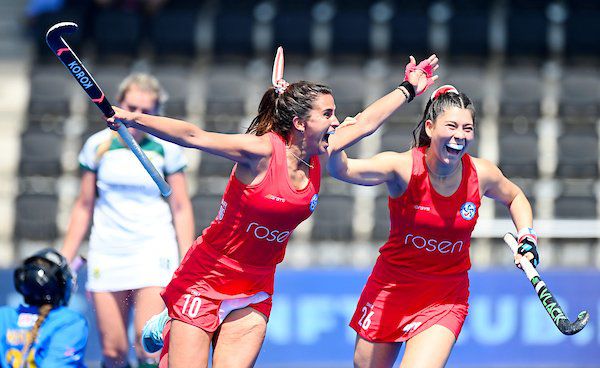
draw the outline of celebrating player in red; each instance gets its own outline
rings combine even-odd
[[[496,166],[486,160],[472,157],[466,153],[474,138],[475,125],[475,110],[468,97],[451,86],[443,86],[434,91],[427,105],[422,119],[415,130],[413,148],[406,152],[383,152],[369,159],[348,159],[344,151],[332,152],[328,164],[329,171],[334,177],[352,183],[371,186],[385,183],[388,190],[391,228],[388,241],[381,247],[379,257],[363,291],[350,325],[357,333],[354,360],[355,367],[392,367],[403,341],[407,343],[400,367],[443,367],[459,334],[468,311],[469,282],[467,272],[470,268],[469,249],[471,235],[477,220],[482,196],[491,197],[509,208],[515,226],[519,229],[520,245],[518,259],[523,254],[537,266],[536,236],[532,229],[532,213],[531,206],[521,190],[504,176]]]
[[[327,157],[329,147],[347,145],[375,131],[387,116],[386,111],[391,98],[397,106],[429,87],[437,77],[432,74],[438,66],[435,54],[417,66],[413,57],[407,67],[406,80],[400,87],[365,110],[365,124],[351,125],[332,135],[339,123],[335,115],[335,105],[331,90],[325,86],[308,82],[287,83],[283,79],[283,52],[279,49],[274,66],[272,85],[262,97],[257,116],[252,122],[246,134],[221,134],[204,131],[192,124],[172,119],[130,112],[115,108],[117,119],[124,120],[125,124],[187,147],[195,148],[230,159],[235,163],[216,218],[191,247],[163,294],[171,321],[167,329],[161,364],[171,367],[207,367],[211,341],[214,347],[213,366],[248,367],[254,364],[265,336],[267,322],[271,308],[275,268],[283,259],[287,242],[295,228],[316,209],[320,184],[320,156]],[[108,119],[110,125],[114,128],[114,119]],[[160,348],[161,340],[152,347]],[[169,319],[158,316],[159,322]]]

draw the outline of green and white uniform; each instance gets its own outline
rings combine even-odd
[[[79,155],[79,161],[82,168],[96,173],[97,194],[93,216],[93,223],[90,238],[88,259],[88,291],[114,291],[136,289],[151,286],[166,286],[178,264],[178,248],[169,204],[162,198],[156,185],[134,155],[109,128],[90,136]],[[142,149],[160,173],[166,176],[182,171],[186,166],[186,160],[181,147],[147,134],[140,143]],[[103,147],[104,154],[98,154],[99,147]],[[105,149],[110,140],[110,148]]]

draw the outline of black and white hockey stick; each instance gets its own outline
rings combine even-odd
[[[91,99],[107,118],[112,117],[115,113],[110,103],[99,86],[70,47],[62,37],[65,34],[76,32],[78,25],[71,22],[61,22],[51,27],[46,34],[46,42],[50,48],[75,78]],[[169,185],[147,157],[124,125],[120,122],[118,133],[134,154],[142,164],[160,190],[161,194],[166,197],[171,194],[171,189]]]
[[[539,299],[554,323],[561,333],[568,335],[576,334],[584,328],[589,320],[589,315],[587,311],[583,311],[578,314],[577,320],[571,322],[565,314],[561,307],[540,276],[529,260],[522,256],[520,264],[526,275],[534,287]],[[511,249],[513,254],[517,254],[518,243],[515,236],[510,233],[506,233],[503,238],[506,243]]]

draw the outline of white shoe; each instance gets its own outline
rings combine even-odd
[[[153,316],[146,322],[142,331],[141,338],[141,344],[145,351],[149,353],[153,353],[159,351],[163,347],[164,343],[162,335],[163,330],[166,324],[170,319],[168,314],[168,310],[165,308],[161,313]]]

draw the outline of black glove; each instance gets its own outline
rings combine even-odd
[[[530,253],[534,256],[530,261],[535,268],[539,263],[539,255],[537,249],[537,236],[534,230],[530,228],[524,228],[519,231],[518,236],[518,240],[519,246],[517,250],[517,253],[525,256],[525,254]]]

